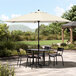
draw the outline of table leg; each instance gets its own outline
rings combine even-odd
[[[39,51],[38,53],[38,66],[39,64]]]
[[[34,65],[34,50],[32,53],[32,63],[29,65]]]
[[[34,64],[34,50],[33,53],[33,59],[32,64]]]
[[[45,51],[43,51],[43,65],[45,65]]]

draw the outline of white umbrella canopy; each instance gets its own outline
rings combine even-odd
[[[37,21],[42,22],[57,22],[55,21],[60,22],[71,22],[69,20],[63,19],[63,18],[52,15],[45,12],[42,12],[38,10],[39,11],[35,12],[25,15],[11,19],[6,21],[7,22],[19,22],[17,23],[21,22],[25,22],[29,23],[28,22],[30,23],[39,22]]]

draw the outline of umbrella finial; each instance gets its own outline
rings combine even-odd
[[[37,10],[40,11],[40,9]]]

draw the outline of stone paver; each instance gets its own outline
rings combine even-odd
[[[26,60],[26,58],[23,58],[22,61],[22,65],[21,66],[17,66],[17,59],[13,59],[6,61],[8,60],[1,60],[0,62],[3,64],[9,63],[7,64],[12,65],[15,67],[15,76],[76,76],[76,52],[74,51],[65,51],[63,55],[64,59],[64,65],[65,63],[64,67],[61,62],[61,58],[59,56],[58,59],[58,66],[57,64],[54,68],[52,64],[48,67],[48,66],[40,68],[35,68],[27,67],[25,66]],[[48,57],[46,57],[46,60],[48,60]]]

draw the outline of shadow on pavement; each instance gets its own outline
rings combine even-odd
[[[30,66],[30,63],[28,63],[28,65],[25,63],[21,64],[21,66],[28,67],[37,68],[37,67],[40,68],[69,68],[76,67],[76,62],[69,61],[65,61],[64,63],[64,67],[62,64],[62,61],[58,61],[58,64],[54,66],[53,67],[53,62],[51,62],[48,66],[48,63],[50,62],[46,61],[46,65],[45,66],[41,65],[43,66],[36,66],[36,62],[35,64]],[[39,63],[42,64],[42,62]],[[27,65],[28,66],[26,66],[26,65]]]

